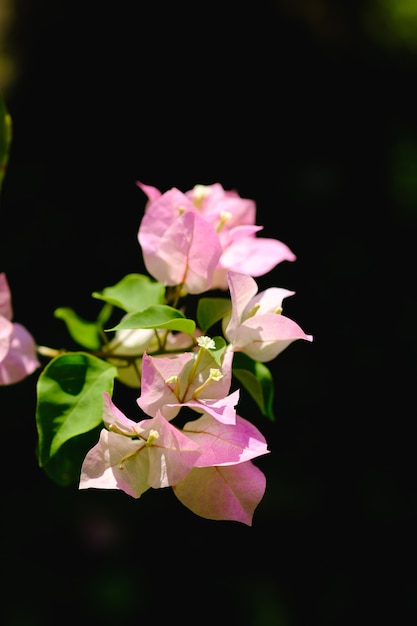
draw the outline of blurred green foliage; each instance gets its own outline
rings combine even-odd
[[[0,190],[2,185],[2,184],[7,167],[12,136],[12,121],[2,94],[0,92]]]

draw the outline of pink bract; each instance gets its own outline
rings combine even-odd
[[[198,419],[185,424],[183,431],[194,441],[199,444],[203,452],[196,462],[194,467],[201,467],[239,464],[265,454],[269,453],[265,438],[252,423],[237,415],[234,425],[221,423],[206,413]]]
[[[10,290],[5,273],[0,273],[0,385],[10,385],[21,381],[34,372],[40,365],[37,355],[37,350],[35,342],[32,336],[25,327],[12,321],[13,317],[13,313]]]
[[[252,526],[255,509],[263,498],[266,487],[266,478],[262,471],[251,462],[251,460],[237,465],[214,467],[195,468],[179,483],[174,486],[174,493],[182,504],[201,517],[213,520],[224,520],[237,521]]]
[[[173,188],[153,201],[147,208],[141,222],[138,233],[138,238],[147,270],[157,280],[167,286],[181,285],[184,290],[192,294],[198,294],[211,288],[213,275],[221,254],[221,246],[217,235],[213,227],[195,212],[189,199],[177,189]]]

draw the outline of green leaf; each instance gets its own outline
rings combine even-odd
[[[231,311],[231,301],[226,298],[213,298],[203,297],[198,300],[196,316],[198,325],[204,334],[209,328],[232,312]]]
[[[83,352],[73,352],[61,355],[50,361],[39,376],[37,384],[37,396],[36,419],[38,435],[39,463],[41,467],[46,465],[57,453],[66,442],[97,427],[102,422],[103,391],[112,394],[114,381],[118,371],[115,367],[98,358]]]
[[[73,309],[66,307],[56,308],[54,312],[54,317],[63,320],[72,339],[82,347],[91,350],[98,350],[102,344],[101,337],[102,327],[101,322],[94,322],[88,321],[80,317]]]
[[[78,483],[80,478],[81,467],[87,453],[97,442],[101,431],[101,425],[88,432],[73,438],[65,442],[48,462],[43,467],[44,471],[54,482],[63,487]]]
[[[265,364],[254,360],[243,353],[235,352],[233,362],[233,373],[236,378],[248,392],[256,403],[264,416],[268,417],[270,420],[275,421],[274,406],[273,407],[274,395],[274,383],[272,375],[270,371]]]
[[[111,331],[126,329],[144,329],[161,328],[183,332],[192,335],[195,329],[195,321],[185,318],[183,313],[176,309],[167,305],[157,305],[149,307],[143,311],[127,315],[119,324],[112,328],[106,330]]]
[[[4,98],[0,93],[0,190],[1,188],[8,164],[10,148],[12,139],[12,120],[5,103]]]
[[[224,338],[220,336],[215,336],[213,339],[216,347],[214,349],[210,349],[209,351],[216,363],[220,366],[222,362],[222,358],[226,348],[227,344]]]
[[[164,304],[165,288],[161,283],[151,280],[149,276],[133,273],[127,275],[115,285],[106,288],[99,292],[97,291],[92,293],[92,297],[103,300],[120,308],[128,313],[134,313],[145,309],[152,305]]]

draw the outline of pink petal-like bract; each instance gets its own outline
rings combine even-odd
[[[13,332],[13,323],[11,322],[5,317],[0,316],[0,364],[5,358],[9,351],[11,343]]]
[[[235,424],[225,424],[206,414],[198,419],[188,422],[184,426],[183,431],[201,447],[202,453],[194,466],[199,467],[238,464],[269,453],[266,441],[264,437],[254,424],[236,414]]]
[[[141,246],[144,260],[147,270],[155,279],[168,286],[182,285],[185,290],[192,294],[201,293],[211,288],[214,270],[221,256],[221,245],[215,229],[212,225],[194,211],[193,206],[189,199],[177,189],[173,188],[160,196],[148,206],[141,222],[138,233],[138,240]]]
[[[292,261],[296,260],[296,256],[287,245],[277,239],[257,237],[253,236],[251,237],[242,237],[232,242],[224,251],[221,258],[221,263],[222,267],[228,270],[237,271],[252,276],[261,276],[272,270],[275,266],[284,261]]]
[[[173,376],[180,376],[185,364],[194,358],[193,353],[183,353],[178,355],[167,357],[152,357],[144,352],[142,366],[141,394],[137,401],[138,406],[148,415],[155,416],[158,410],[161,410],[166,418],[170,420],[174,418],[179,412],[178,399],[168,383],[166,381]]]
[[[37,357],[36,344],[31,334],[20,324],[14,322],[9,350],[5,357],[0,362],[0,385],[7,385],[16,383],[21,381],[30,375],[41,365]]]
[[[10,385],[21,381],[35,371],[40,365],[37,355],[37,349],[36,344],[31,334],[20,324],[12,322],[13,312],[10,289],[5,273],[0,273],[0,385]]]
[[[223,424],[236,424],[236,412],[235,407],[239,400],[240,390],[238,389],[220,400],[214,399],[204,399],[190,400],[183,403],[172,404],[166,405],[169,407],[188,407],[200,413],[206,413],[208,414]]]
[[[147,479],[149,471],[149,459],[143,442],[139,440],[133,440],[127,437],[102,429],[98,443],[87,453],[82,465],[79,485],[79,489],[118,489],[135,498],[139,498],[150,486]]]
[[[270,314],[255,316],[246,320],[237,330],[233,343],[234,350],[243,352],[253,359],[262,362],[269,362],[275,358],[294,341],[301,339],[312,342],[314,337],[306,334],[298,324],[289,318],[283,315],[270,313]]]
[[[155,418],[139,422],[143,426],[144,422],[152,424],[148,428],[147,432],[154,430],[158,432],[159,436],[153,445],[148,448],[150,461],[149,474],[148,481],[151,487],[156,488],[171,486],[184,478],[195,465],[202,451],[200,446],[179,429],[174,426],[164,418],[161,412],[158,412]]]
[[[0,316],[2,316],[11,322],[13,316],[13,312],[11,299],[11,295],[9,285],[5,273],[0,273]]]
[[[103,392],[103,414],[102,418],[105,425],[109,430],[114,430],[120,434],[124,434],[130,437],[136,437],[137,433],[142,431],[136,422],[130,419],[114,404],[110,395],[108,392]]]
[[[182,504],[201,517],[213,520],[224,520],[237,521],[252,526],[254,512],[264,495],[266,487],[266,478],[262,471],[254,465],[251,460],[237,465],[217,467],[195,468],[179,483],[174,486],[173,490],[176,496]]]
[[[144,184],[139,181],[135,182],[139,188],[146,194],[148,198],[148,202],[147,204],[149,205],[154,201],[158,199],[162,194],[160,190],[153,186]]]

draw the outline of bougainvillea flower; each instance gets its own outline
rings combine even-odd
[[[31,334],[20,324],[13,321],[13,313],[10,290],[5,273],[0,273],[0,385],[7,385],[19,382],[34,372],[40,365],[37,355],[37,350],[35,342]]]
[[[297,258],[287,245],[276,239],[255,236],[264,228],[255,224],[256,206],[253,200],[240,197],[236,191],[227,191],[218,183],[211,185],[198,185],[183,194],[177,189],[173,188],[163,194],[154,187],[137,182],[137,184],[148,197],[144,215],[139,230],[138,239],[142,249],[146,266],[151,274],[167,285],[182,284],[181,269],[186,276],[185,285],[192,284],[194,291],[188,288],[189,293],[200,293],[204,290],[213,289],[227,289],[227,270],[239,271],[252,276],[262,276],[284,260],[293,261]],[[196,234],[192,234],[183,227],[189,224],[184,217],[190,211],[203,220],[196,223]],[[198,263],[197,259],[207,267],[208,275],[204,277]],[[193,261],[193,265],[186,268],[185,263],[188,258]],[[218,257],[214,268],[206,262],[210,258],[212,263]],[[207,230],[207,242],[204,242],[204,223]],[[184,253],[191,241],[192,235],[193,239],[189,252]],[[213,234],[217,236],[217,246]]]
[[[230,344],[230,350],[243,352],[255,360],[262,362],[271,361],[289,345],[294,341],[300,339],[312,341],[313,337],[305,333],[297,323],[282,314],[282,300],[295,293],[286,289],[271,288],[259,293],[256,281],[250,276],[234,272],[228,272],[228,281],[232,305],[232,313],[230,319],[225,321],[224,333]]]
[[[103,420],[106,427],[101,432],[98,443],[88,452],[82,465],[79,485],[80,489],[92,488],[111,489],[120,489],[135,498],[139,498],[147,489],[168,487],[179,482],[189,473],[201,453],[200,445],[172,425],[158,411],[154,418],[135,422],[126,417],[113,403],[108,393],[104,393]]]
[[[98,443],[87,453],[81,468],[79,488],[118,489],[137,499],[150,488],[172,487],[177,498],[188,508],[200,516],[215,520],[235,520],[251,526],[254,511],[264,495],[266,481],[264,475],[250,460],[269,452],[262,434],[251,424],[239,416],[235,425],[220,424],[208,414],[188,423],[182,431],[168,422],[159,411],[154,418],[134,422],[115,406],[108,393],[104,393],[103,420],[105,427],[101,432]]]
[[[159,356],[153,357],[145,353],[142,362],[142,372],[141,395],[137,400],[138,405],[146,414],[154,416],[159,409],[168,420],[174,419],[182,407],[186,406],[198,412],[206,412],[223,423],[234,423],[236,414],[235,407],[239,398],[238,390],[229,395],[231,381],[233,352],[225,352],[220,368],[209,351],[201,347],[198,352],[186,352],[178,355],[165,357]],[[204,342],[205,338],[200,337],[197,341]]]
[[[264,495],[266,487],[266,478],[262,471],[250,461],[235,465],[195,468],[180,482],[173,486],[173,492],[181,503],[197,515],[204,518],[214,520],[224,520],[237,521],[252,527],[254,512]]]
[[[184,291],[193,294],[201,293],[211,288],[214,271],[218,263],[221,253],[221,247],[218,236],[214,228],[194,211],[192,204],[188,198],[177,189],[173,188],[153,201],[147,208],[141,222],[138,232],[138,240],[141,246],[144,262],[149,273],[157,280],[167,286],[181,285]]]

